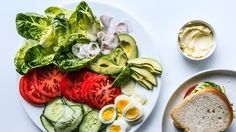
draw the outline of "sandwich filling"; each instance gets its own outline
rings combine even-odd
[[[225,88],[222,86],[220,86],[212,82],[202,82],[200,83],[199,83],[191,93],[192,94],[196,93],[201,90],[205,88],[213,88],[220,91],[221,92],[225,94]]]
[[[194,86],[189,89],[186,93],[184,97],[185,98],[190,95],[193,94],[197,93],[197,92],[206,88],[213,88],[223,93],[224,94],[226,94],[225,89],[223,86],[220,86],[212,82],[205,81],[207,82],[201,82]]]

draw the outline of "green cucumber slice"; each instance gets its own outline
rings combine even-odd
[[[84,105],[82,106],[84,115],[86,115],[94,109],[86,104],[82,104]]]
[[[75,125],[76,120],[76,116],[77,116],[76,112],[68,106],[65,105],[64,108],[64,112],[63,116],[60,117],[57,121],[55,125],[55,127],[54,127],[56,132],[70,132],[76,128],[78,124]]]
[[[64,104],[62,100],[60,99],[62,98],[58,98],[48,103],[44,109],[43,114],[47,119],[53,122],[56,122],[64,113]]]
[[[79,128],[79,132],[97,132],[100,128],[102,124],[99,119],[98,116],[99,111],[94,109],[95,110],[93,110],[86,115],[83,120],[82,123],[81,123]]]
[[[54,125],[43,115],[41,115],[40,118],[42,124],[46,130],[48,132],[55,132],[54,127]]]

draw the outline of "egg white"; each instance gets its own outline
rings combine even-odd
[[[117,112],[115,106],[112,104],[108,105],[107,105],[104,107],[99,111],[99,115],[98,116],[100,121],[105,124],[110,124],[111,123],[115,120],[117,116]],[[103,115],[103,113],[106,109],[110,109],[108,108],[113,108],[114,109],[114,113],[111,119],[107,121],[105,120],[104,119],[102,113]]]

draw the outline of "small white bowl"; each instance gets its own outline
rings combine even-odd
[[[178,36],[178,46],[181,53],[187,58],[191,60],[197,61],[199,60],[203,60],[211,56],[212,55],[216,48],[216,39],[215,35],[216,37],[215,31],[211,25],[201,20],[193,20],[188,22],[184,25],[183,25],[179,31]],[[187,26],[191,24],[194,24],[192,23],[197,23],[202,24],[206,26],[211,30],[213,39],[213,45],[210,50],[205,56],[200,58],[196,58],[189,56],[183,52],[180,46],[181,45],[180,43],[179,34],[182,29]]]

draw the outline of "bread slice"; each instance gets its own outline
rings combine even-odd
[[[206,88],[202,90],[185,98],[183,102],[178,105],[172,110],[171,115],[171,116],[174,121],[174,123],[175,127],[184,129],[185,132],[218,132],[223,131],[230,126],[231,123],[233,119],[233,111],[229,101],[225,95],[219,91],[215,89],[211,88]]]

